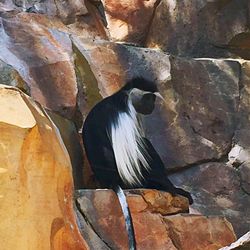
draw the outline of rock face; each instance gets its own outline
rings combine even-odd
[[[0,61],[0,73],[1,71],[0,79],[0,83],[2,84],[9,85],[15,87],[17,87],[26,93],[29,94],[29,92],[30,92],[28,87],[16,70],[14,68],[2,61]]]
[[[56,30],[49,19],[38,15],[21,13],[17,15],[8,17],[1,17],[1,34],[0,42],[2,45],[0,48],[0,59],[11,66],[16,69],[22,78],[27,84],[30,90],[30,94],[33,98],[44,106],[60,113],[68,118],[73,118],[76,108],[76,102],[77,88],[72,52],[71,42],[68,35],[60,31],[60,21]]]
[[[97,81],[101,96],[105,97],[112,94],[121,88],[124,82],[136,76],[144,76],[152,80],[166,81],[170,76],[170,64],[169,57],[167,54],[148,49],[139,48],[113,43],[114,42],[100,41],[93,43],[74,36],[73,41],[74,44],[84,56],[88,62],[91,69],[94,74]],[[96,86],[92,86],[93,89]]]
[[[195,201],[192,206],[191,211],[196,213],[210,215],[216,215],[225,216],[234,226],[234,228],[239,235],[246,233],[249,229],[250,214],[249,205],[249,197],[242,189],[242,180],[238,174],[238,171],[234,168],[223,163],[213,162],[215,163],[208,163],[193,167],[182,172],[182,175],[174,174],[171,178],[177,185],[189,187]],[[244,224],[237,223],[240,217],[244,218]]]
[[[248,18],[249,10],[249,1],[245,0],[229,0],[219,1],[215,0],[209,1],[199,1],[191,2],[187,0],[181,1],[176,1],[162,0],[156,8],[154,16],[146,41],[146,45],[150,47],[157,47],[176,55],[200,57],[219,57],[230,56],[232,52],[245,58],[249,59],[249,52],[247,49],[247,44],[249,40],[249,22]]]
[[[223,218],[213,217],[206,217],[198,215],[182,214],[170,215],[188,211],[188,202],[186,198],[181,197],[174,197],[168,193],[151,190],[132,190],[126,193],[127,199],[132,215],[137,245],[137,249],[169,249],[173,250],[180,249],[180,250],[199,249],[215,250],[234,240],[235,236],[231,224]],[[77,204],[82,214],[81,220],[86,220],[94,233],[106,243],[106,249],[128,249],[127,245],[128,241],[122,212],[117,198],[113,191],[107,190],[100,190],[96,191],[86,190],[82,190],[78,192]],[[88,244],[93,246],[95,244],[93,236],[88,238]],[[90,236],[90,229],[85,227],[82,231]],[[95,245],[96,249],[102,249],[102,246]]]
[[[54,125],[41,107],[30,98],[16,89],[1,85],[0,90],[0,142],[0,161],[1,165],[0,172],[1,188],[0,229],[2,249],[8,250],[13,249],[87,249],[87,245],[81,236],[76,223],[76,218],[73,208],[72,191],[73,193],[73,183],[69,156],[66,150],[59,133]]]
[[[67,119],[62,117],[59,115],[47,110],[47,113],[59,130],[61,136],[69,155],[72,167],[72,171],[74,182],[74,187],[77,189],[83,188],[83,157],[83,153],[81,144],[81,140],[74,124],[74,123]]]
[[[244,235],[239,239],[235,242],[230,245],[230,246],[219,249],[221,250],[235,250],[233,249],[241,250],[245,250],[250,249],[250,231]]]
[[[156,109],[153,114],[144,118],[147,135],[151,140],[157,150],[160,154],[166,166],[173,169],[179,168],[202,161],[212,159],[219,159],[227,153],[231,146],[232,138],[237,125],[237,116],[240,96],[239,89],[239,84],[241,65],[236,61],[231,60],[207,59],[187,59],[172,57],[159,51],[141,48],[136,48],[108,42],[100,42],[93,44],[81,39],[74,38],[73,42],[86,58],[91,68],[95,75],[101,95],[105,97],[112,94],[120,88],[125,81],[130,79],[134,76],[138,76],[142,75],[158,83],[158,87],[166,102],[159,102]],[[91,92],[97,92],[97,85],[93,86]],[[182,152],[181,156],[178,152]]]
[[[232,227],[230,223],[226,220],[222,218],[214,217],[207,217],[196,215],[176,215],[164,217],[164,220],[167,225],[167,229],[172,240],[177,249],[189,250],[190,249],[218,249],[227,242],[232,241],[235,236],[232,232]]]
[[[154,10],[158,0],[135,0],[137,1],[123,0],[118,2],[114,0],[103,0],[102,2],[105,15],[107,23],[107,27],[110,34],[110,36],[113,40],[129,42],[137,44],[141,44],[145,41],[149,26],[153,17]]]
[[[98,224],[90,214],[84,217],[77,209],[73,212],[73,178],[75,189],[98,187],[84,155],[81,138],[81,128],[86,115],[97,102],[119,90],[127,81],[136,76],[142,76],[157,83],[158,88],[165,101],[157,100],[153,115],[143,117],[146,134],[160,155],[173,183],[191,192],[194,200],[189,212],[200,216],[178,214],[188,210],[170,196],[159,192],[131,191],[128,195],[129,204],[136,222],[137,238],[141,249],[190,249],[190,238],[198,249],[216,249],[230,243],[222,240],[228,239],[228,222],[215,216],[225,216],[232,224],[238,237],[245,234],[250,226],[250,82],[250,45],[249,20],[250,6],[248,0],[205,0],[201,1],[149,0],[123,0],[119,1],[95,0],[60,1],[42,0],[0,1],[0,84],[17,87],[26,94],[10,87],[1,87],[0,108],[1,125],[0,138],[1,160],[4,164],[0,167],[2,198],[0,231],[4,238],[4,250],[21,249],[111,249],[96,232],[102,231],[105,235],[105,226],[114,224],[116,228],[107,240],[111,245],[125,247],[127,243],[126,235],[119,237],[115,235],[116,229],[124,234],[124,226],[121,214],[116,218],[118,205],[111,191],[98,191],[94,196],[102,204],[102,197],[108,199],[98,217],[103,224]],[[86,191],[84,201],[92,205],[92,196]],[[108,217],[107,207],[111,199],[115,201],[108,211],[113,215]],[[195,240],[187,233],[190,229],[195,230]],[[21,239],[17,247],[13,232]],[[58,129],[60,136],[56,134],[50,118]],[[26,240],[31,231],[35,236]],[[217,228],[212,233],[210,224]],[[95,222],[95,231],[89,224]],[[213,216],[207,220],[206,215]]]

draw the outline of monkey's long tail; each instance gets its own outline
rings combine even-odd
[[[129,250],[136,250],[136,243],[134,231],[131,214],[129,209],[125,194],[124,193],[122,189],[119,185],[118,185],[114,187],[114,191],[115,191],[119,200],[125,220],[126,229],[128,234],[129,246]]]

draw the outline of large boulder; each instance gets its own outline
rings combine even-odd
[[[237,167],[243,163],[247,163],[246,164],[250,163],[250,136],[249,132],[250,128],[250,75],[250,64],[248,61],[244,61],[240,64],[242,65],[241,70],[241,76],[239,85],[240,89],[240,93],[238,115],[238,123],[235,132],[233,140],[234,144],[229,154],[229,162]]]
[[[235,129],[237,125],[237,116],[239,101],[239,87],[240,65],[237,61],[221,60],[199,59],[187,59],[170,57],[170,80],[159,84],[160,91],[165,99],[165,103],[158,105],[158,107],[152,115],[145,118],[147,133],[152,142],[160,154],[167,168],[174,169],[185,167],[201,162],[223,158],[230,148]]]
[[[0,220],[1,248],[6,250],[15,249],[35,249],[39,250],[50,249],[87,249],[87,246],[81,235],[76,222],[76,217],[73,206],[73,183],[70,159],[59,132],[42,107],[16,88],[0,85],[0,166],[0,180],[1,184],[0,189],[0,198],[1,202],[0,213]]]
[[[151,47],[157,47],[176,55],[199,57],[231,57],[232,53],[249,59],[249,22],[248,18],[249,12],[249,0],[208,0],[200,1],[198,0],[190,2],[189,0],[177,1],[162,0],[157,7],[154,16],[152,23],[150,27],[146,41],[146,46]]]
[[[107,28],[109,32],[111,39],[115,41],[119,41],[137,44],[141,45],[144,43],[154,14],[154,11],[158,2],[157,0],[138,0],[134,1],[128,0],[123,0],[119,1],[113,0],[102,0],[103,8],[107,25]]]
[[[76,77],[74,69],[74,63],[72,55],[72,50],[71,41],[68,34],[62,31],[67,30],[63,24],[58,21],[51,22],[50,19],[38,14],[34,14],[18,13],[20,14],[0,17],[0,21],[1,25],[0,30],[1,34],[0,39],[0,59],[15,68],[28,86],[30,90],[30,95],[37,101],[45,107],[57,112],[68,118],[73,119],[76,114],[76,106],[77,88]]]
[[[250,156],[248,144],[249,118],[248,63],[243,61],[223,59],[200,59],[182,58],[170,56],[158,50],[140,48],[107,42],[100,42],[92,43],[74,37],[73,41],[75,45],[88,62],[88,66],[96,81],[90,93],[99,93],[104,97],[110,95],[119,89],[126,80],[141,74],[151,80],[156,81],[160,92],[165,99],[165,102],[157,101],[157,107],[152,115],[143,117],[143,121],[146,129],[146,134],[162,158],[167,170],[177,172],[172,180],[176,184],[188,188],[196,196],[201,198],[196,200],[193,208],[200,213],[205,214],[226,215],[235,227],[238,235],[245,233],[248,223],[237,223],[239,214],[243,216],[245,209],[239,204],[243,203],[248,207],[249,200],[247,194],[249,187],[249,179],[247,163]],[[214,190],[202,192],[210,185],[217,188],[211,184],[211,180],[220,183],[225,174],[233,182],[226,187],[229,194],[234,193],[234,196],[221,198]],[[197,183],[193,182],[192,175],[197,174],[199,180],[199,173],[206,169],[209,173],[210,178],[205,178]],[[232,162],[235,152],[231,150],[234,145],[240,149],[242,159],[236,165]],[[232,168],[231,164],[237,166],[245,162],[239,169],[240,179],[238,177],[238,170]],[[230,203],[231,210],[223,211]],[[231,160],[226,165],[228,152]],[[90,108],[95,103],[91,98]],[[209,167],[203,168],[204,161]],[[210,203],[210,198],[217,199]],[[186,173],[189,177],[185,181]]]
[[[132,216],[135,233],[137,248],[145,250],[150,249],[160,250],[161,249],[181,250],[198,249],[215,250],[234,241],[235,237],[233,229],[230,223],[223,218],[215,217],[207,217],[198,215],[184,214],[178,214],[188,211],[188,202],[186,198],[179,196],[173,197],[171,194],[154,190],[128,190],[126,194]],[[128,249],[128,239],[125,227],[124,219],[119,202],[114,192],[110,190],[80,190],[77,194],[77,202],[80,213],[78,217],[84,227],[81,228],[86,237],[88,244],[96,249]]]
[[[241,64],[241,68],[238,81],[239,91],[237,95],[238,100],[234,113],[234,120],[231,132],[231,141],[228,142],[228,149],[224,151],[224,155],[217,159],[207,160],[204,157],[205,164],[198,163],[185,170],[175,174],[171,177],[173,182],[178,185],[190,190],[194,197],[195,202],[191,208],[198,213],[212,215],[224,215],[233,225],[238,236],[240,236],[249,230],[250,222],[249,214],[250,200],[249,196],[250,192],[250,154],[249,135],[250,123],[249,116],[250,112],[249,95],[249,63],[244,61]],[[218,127],[223,127],[228,129],[230,123],[226,122],[225,127],[220,125]],[[244,222],[239,223],[239,217],[244,217]],[[209,129],[206,129],[207,139],[209,135]],[[222,138],[221,140],[224,144],[226,140]],[[227,120],[220,115],[224,122]],[[191,120],[196,122],[197,118]]]
[[[250,202],[249,195],[242,188],[242,180],[239,175],[237,170],[230,165],[228,165],[222,162],[209,162],[185,170],[180,173],[173,174],[170,179],[178,186],[185,188],[190,191],[194,199],[194,203],[191,207],[191,212],[206,215],[225,216],[232,224],[238,236],[241,236],[249,230],[250,222]],[[244,218],[243,222],[239,222],[239,218]]]
[[[63,117],[48,110],[47,109],[47,113],[52,120],[59,131],[64,144],[68,152],[70,159],[72,167],[72,172],[74,183],[74,188],[78,189],[84,187],[83,182],[84,178],[83,177],[84,162],[83,161],[83,150],[81,140],[81,136],[80,136],[74,123],[71,121]]]
[[[158,101],[157,107],[152,115],[143,117],[147,135],[161,156],[167,168],[176,169],[199,162],[219,159],[228,153],[237,124],[237,116],[240,96],[239,85],[241,66],[239,62],[231,60],[213,59],[187,59],[170,56],[158,50],[139,48],[101,41],[93,43],[73,36],[73,41],[75,45],[86,59],[97,83],[88,88],[89,93],[98,93],[98,89],[102,97],[109,96],[119,89],[126,81],[136,76],[143,76],[157,83],[160,92],[164,98],[165,102]],[[90,99],[93,106],[95,103]]]
[[[30,93],[28,85],[27,85],[16,70],[11,66],[0,60],[0,84],[8,85],[11,86],[16,87],[20,89],[27,94],[29,94]]]
[[[35,13],[44,14],[50,17],[56,17],[61,19],[65,23],[71,23],[75,21],[80,16],[87,15],[88,11],[85,4],[83,0],[71,1],[71,0],[66,2],[57,0],[53,1],[49,0],[42,1],[32,0],[27,1],[23,0],[10,0],[6,1],[2,1],[0,5],[0,12],[9,12],[13,11],[18,12],[26,11],[31,13]]]
[[[80,53],[84,56],[88,63],[90,68],[94,75],[97,82],[100,93],[102,97],[107,97],[120,89],[124,85],[126,81],[136,76],[143,76],[151,80],[166,81],[170,78],[170,68],[169,55],[155,50],[133,47],[106,41],[97,41],[93,42],[73,35],[73,43],[78,49]],[[92,89],[88,90],[93,92],[93,89],[97,87],[96,85],[92,85]]]
[[[230,245],[231,246],[224,247],[218,250],[246,250],[250,249],[250,231],[241,237],[235,242]]]
[[[179,215],[168,216],[164,217],[164,221],[167,226],[167,230],[176,248],[180,250],[191,250],[189,249],[202,250],[204,249],[209,250],[216,250],[230,242],[235,238],[233,231],[232,225],[225,219],[221,217],[206,216],[194,215],[190,214],[190,215],[183,214]]]

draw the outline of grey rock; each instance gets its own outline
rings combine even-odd
[[[238,55],[249,58],[249,52],[247,53],[247,49],[243,49],[249,42],[249,0],[211,0],[213,1],[204,0],[188,1],[190,0],[174,1],[162,0],[156,10],[148,35],[146,42],[147,46],[160,48],[170,53],[175,55],[199,57],[232,57],[232,51],[236,56]]]
[[[241,180],[238,174],[238,170],[224,163],[210,162],[211,163],[202,164],[185,170],[180,173],[173,174],[170,178],[176,185],[184,188],[190,191],[194,199],[194,203],[191,207],[191,213],[195,213],[207,215],[218,215],[225,216],[232,224],[237,235],[240,236],[247,232],[250,226],[250,197],[241,187]],[[243,223],[239,223],[239,218],[244,218]]]

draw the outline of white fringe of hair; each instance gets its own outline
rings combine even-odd
[[[117,118],[112,122],[110,130],[111,141],[119,174],[122,180],[126,183],[132,185],[140,184],[143,179],[142,168],[149,170],[150,168],[147,159],[149,156],[146,150],[142,137],[144,133],[139,121],[136,115],[136,112],[130,100],[128,100],[128,112],[123,112],[119,113]]]

